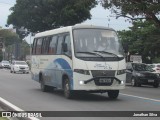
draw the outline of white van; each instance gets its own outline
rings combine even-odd
[[[32,52],[32,58],[31,69],[32,79],[36,80],[36,81],[40,82],[42,91],[46,91],[53,87],[59,89],[63,89],[65,97],[69,98],[73,97],[76,91],[97,92],[99,93],[108,92],[108,96],[113,99],[117,98],[119,94],[119,90],[125,88],[126,75],[125,71],[126,67],[125,59],[123,49],[115,31],[111,28],[103,27],[88,25],[74,25],[76,26],[71,26],[47,31],[36,34],[33,45]]]

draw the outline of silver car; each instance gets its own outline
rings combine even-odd
[[[10,69],[10,65],[9,61],[3,60],[0,64],[0,68],[6,68]]]

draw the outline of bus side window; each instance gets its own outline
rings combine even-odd
[[[44,53],[46,44],[46,38],[43,38],[42,47],[42,54],[45,54],[45,51]]]
[[[67,52],[63,53],[69,56],[73,55],[71,53],[71,42],[70,37],[71,36],[67,35],[66,34],[64,43],[68,44],[67,45]]]
[[[56,52],[57,38],[57,36],[53,36],[51,39],[49,46],[49,54],[55,54]]]
[[[36,48],[36,54],[41,54],[42,47],[42,43],[43,39],[42,38],[38,38]]]
[[[61,55],[62,53],[62,45],[64,38],[64,36],[59,36],[58,39],[57,52],[57,54]]]
[[[36,45],[37,39],[34,39],[32,50],[32,54],[35,54],[36,50]]]
[[[49,44],[51,37],[46,37],[45,39],[44,37],[42,48],[42,54],[48,54],[49,46]]]

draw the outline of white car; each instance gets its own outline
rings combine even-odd
[[[28,64],[24,61],[13,61],[11,65],[11,69],[10,71],[11,73],[14,72],[12,73],[20,72],[25,73],[29,73],[29,68]]]
[[[6,68],[10,69],[10,65],[9,61],[3,60],[0,65],[0,68]]]

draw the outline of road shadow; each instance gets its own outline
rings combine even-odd
[[[98,101],[96,102],[101,101],[113,101],[111,102],[116,101],[122,101],[120,100],[122,99],[118,98],[114,100],[109,98],[107,93],[99,94],[101,93],[88,93],[82,92],[84,93],[78,92],[80,93],[76,92],[73,97],[73,98],[69,100],[78,101]],[[40,92],[41,92],[45,94],[46,93],[53,95],[56,95],[58,97],[62,97],[60,98],[66,99],[64,96],[64,94],[62,90],[57,90],[45,92],[43,92],[39,89],[33,89]]]
[[[130,86],[132,85],[126,85],[126,87],[135,88],[149,88],[158,89],[156,88],[155,88],[151,85],[142,85],[139,87],[135,86],[135,87]],[[160,86],[158,87],[159,89],[160,87]]]

